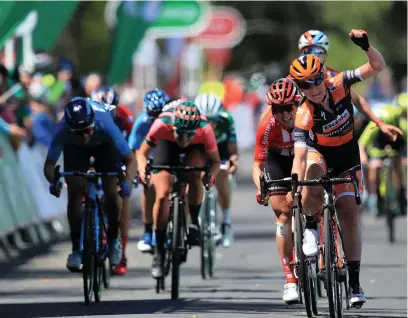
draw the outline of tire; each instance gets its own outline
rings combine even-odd
[[[331,224],[332,221],[330,209],[326,208],[324,210],[324,251],[325,259],[326,281],[326,290],[329,306],[329,311],[330,317],[336,317],[336,309],[335,288],[334,283],[335,285],[336,280],[334,276],[334,271],[332,267],[333,261],[333,253],[334,247],[333,236],[333,232]]]
[[[172,252],[172,271],[171,294],[171,299],[178,299],[179,293],[180,264],[181,256],[181,238],[182,224],[181,220],[183,211],[179,211],[179,198],[174,198],[172,203],[173,215],[173,234],[172,243],[173,247]]]
[[[210,277],[213,278],[214,274],[215,255],[216,247],[216,243],[215,239],[216,233],[216,226],[217,204],[217,200],[216,196],[215,196],[211,199],[214,200],[213,205],[213,209],[210,210],[209,215],[209,235],[208,256],[208,272]]]
[[[311,303],[312,311],[314,315],[318,315],[317,300],[317,286],[319,283],[320,282],[319,279],[316,279],[310,278],[310,283],[311,299]]]
[[[93,226],[93,213],[91,206],[88,201],[84,212],[83,223],[83,229],[84,233],[83,238],[83,265],[82,269],[83,283],[83,288],[85,303],[88,306],[92,300],[93,287],[94,281],[94,259],[93,254],[95,243],[94,245]]]
[[[95,300],[96,303],[100,303],[102,293],[103,275],[103,268],[104,268],[98,259],[99,257],[100,256],[96,255],[94,257],[94,281],[93,288]]]
[[[343,316],[344,311],[343,310],[343,283],[336,281],[336,290],[335,294],[336,300],[336,308],[337,316],[338,318],[342,318]]]
[[[208,237],[207,233],[209,228],[208,220],[209,222],[209,206],[210,206],[209,202],[210,198],[207,192],[205,195],[204,203],[203,207],[201,211],[201,225],[200,223],[201,231],[201,242],[202,242],[200,250],[201,250],[201,258],[200,267],[201,275],[202,279],[206,280],[207,264],[207,255],[208,257],[207,251]]]
[[[110,280],[111,276],[110,271],[110,266],[108,261],[106,259],[103,264],[102,271],[103,271],[102,276],[103,274],[103,285],[105,289],[108,289],[110,286]]]
[[[311,299],[310,288],[310,283],[311,279],[309,277],[309,272],[305,257],[302,250],[303,241],[303,227],[302,216],[299,209],[296,209],[295,215],[296,225],[296,240],[297,250],[299,265],[299,272],[300,276],[299,278],[301,282],[301,290],[298,290],[300,294],[303,290],[304,301],[306,312],[308,317],[312,317]]]

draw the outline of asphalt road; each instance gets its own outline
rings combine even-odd
[[[284,280],[274,238],[275,228],[275,221],[270,207],[265,208],[256,204],[253,186],[249,177],[250,164],[248,159],[244,161],[249,164],[242,166],[239,187],[235,190],[232,210],[235,235],[234,245],[228,249],[218,248],[217,253],[216,278],[202,281],[199,270],[199,252],[197,248],[190,250],[187,263],[182,266],[180,300],[172,301],[169,294],[170,278],[167,279],[167,290],[160,294],[155,294],[155,284],[150,275],[151,256],[139,253],[136,246],[138,236],[141,231],[141,224],[135,220],[128,248],[129,271],[126,277],[113,277],[111,289],[103,291],[101,304],[84,305],[81,274],[70,274],[65,268],[65,261],[70,249],[70,243],[64,242],[51,246],[34,257],[0,275],[0,318],[36,317],[191,317],[245,317],[263,315],[274,317],[307,317],[301,305],[286,306],[282,300]],[[397,220],[397,242],[391,246],[386,242],[385,221],[369,216],[363,216],[363,232],[364,244],[361,274],[361,281],[368,300],[360,310],[349,310],[346,317],[407,317],[407,221],[405,217]],[[325,317],[327,313],[327,299],[322,297],[319,301],[320,316]]]

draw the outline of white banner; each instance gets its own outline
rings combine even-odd
[[[22,143],[18,151],[18,158],[20,167],[27,183],[28,189],[30,190],[41,217],[44,220],[52,220],[66,213],[67,201],[67,191],[62,191],[60,198],[56,198],[49,193],[49,184],[43,174],[43,168],[48,148],[42,144],[36,143],[32,148],[28,147],[26,143]],[[61,158],[57,164],[63,166]]]

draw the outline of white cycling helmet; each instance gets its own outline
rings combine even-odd
[[[210,93],[211,94],[201,94],[196,97],[194,102],[198,108],[201,114],[209,118],[214,118],[218,116],[220,111],[222,107],[222,103],[221,99],[214,94]]]
[[[303,33],[299,40],[298,45],[300,51],[302,51],[305,47],[314,46],[320,47],[323,48],[328,54],[329,45],[329,41],[327,35],[321,31],[317,30],[310,30],[304,33]]]

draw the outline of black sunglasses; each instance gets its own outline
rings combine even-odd
[[[90,134],[94,129],[94,127],[92,126],[90,127],[88,127],[82,130],[72,130],[76,135],[80,136],[84,136],[86,134]]]
[[[297,86],[301,89],[310,89],[312,85],[317,86],[319,86],[324,80],[324,75],[322,71],[321,73],[313,78],[303,82],[302,81],[298,81],[296,82]]]
[[[181,136],[192,137],[194,136],[196,132],[194,131],[180,130],[176,129],[175,132],[176,130],[177,135]]]
[[[275,114],[287,112],[291,112],[296,109],[296,108],[295,104],[288,104],[286,105],[281,105],[273,107],[272,108],[272,113]]]

